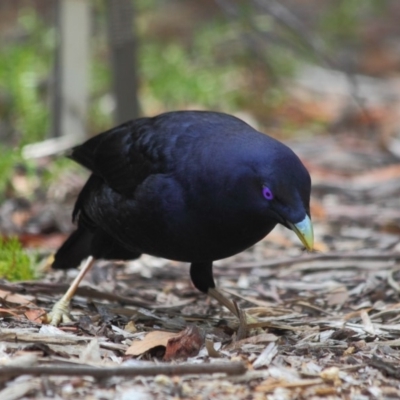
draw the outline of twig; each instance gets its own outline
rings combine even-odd
[[[0,375],[2,378],[7,377],[11,378],[22,375],[32,375],[36,376],[41,375],[53,376],[57,375],[74,376],[78,375],[81,376],[85,375],[94,377],[99,379],[114,376],[153,376],[161,374],[170,376],[173,375],[204,374],[225,373],[229,375],[237,375],[244,374],[247,370],[245,366],[242,362],[234,362],[232,363],[191,364],[181,364],[177,365],[165,364],[141,366],[115,367],[100,368],[96,367],[86,366],[31,366],[26,367],[14,366],[9,367],[5,366],[0,368]]]
[[[330,253],[314,253],[294,258],[282,258],[277,260],[266,262],[251,262],[221,265],[217,267],[220,269],[227,268],[231,269],[234,268],[240,269],[263,268],[276,268],[319,260],[325,261],[336,260],[357,260],[380,261],[391,260],[396,261],[400,261],[400,253],[396,252],[389,252],[373,254],[363,253],[340,253],[332,252]]]
[[[37,294],[37,293],[57,294],[64,293],[69,286],[66,284],[60,284],[37,282],[25,282],[17,284],[10,284],[0,283],[0,290],[6,290],[13,293],[22,293]],[[79,287],[76,294],[83,297],[87,297],[98,300],[107,300],[111,302],[119,302],[123,304],[139,307],[150,307],[152,303],[125,296],[121,296],[108,292],[101,292],[98,290],[88,287]]]

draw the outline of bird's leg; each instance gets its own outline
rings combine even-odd
[[[243,315],[234,303],[230,300],[219,290],[215,287],[215,283],[213,278],[212,267],[212,260],[207,262],[194,262],[191,264],[190,271],[191,278],[193,283],[197,289],[209,295],[215,299],[221,304],[228,308],[240,321],[243,319]],[[255,318],[245,313],[246,324],[253,324],[258,322]]]
[[[234,303],[224,295],[221,292],[221,291],[216,288],[212,288],[208,289],[208,294],[212,297],[231,311],[235,316],[239,318],[239,315],[238,310]]]
[[[55,303],[50,313],[49,312],[45,318],[45,321],[50,324],[56,326],[63,322],[71,322],[69,310],[69,304],[85,274],[91,269],[96,259],[90,255],[86,260],[84,265],[77,276],[61,299]]]
[[[207,293],[221,304],[228,308],[239,320],[241,320],[241,316],[237,306],[220,291],[216,288],[209,288]],[[246,324],[253,324],[258,322],[258,320],[252,316],[246,313],[245,312],[246,320]]]
[[[194,285],[197,289],[204,293],[206,293],[215,299],[221,304],[228,308],[233,314],[239,318],[239,313],[234,303],[221,293],[215,286],[212,269],[213,265],[212,261],[208,261],[206,262],[194,262],[191,264],[190,271],[191,278]]]

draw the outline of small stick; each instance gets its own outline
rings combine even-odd
[[[396,261],[400,260],[400,252],[387,252],[372,254],[363,254],[354,252],[348,253],[343,252],[341,253],[336,252],[320,253],[315,252],[307,255],[294,258],[283,258],[272,261],[263,262],[257,261],[239,263],[227,265],[220,265],[219,269],[229,268],[231,269],[238,268],[236,269],[265,268],[276,268],[303,263],[315,261],[347,260],[356,260],[363,261],[361,260],[376,261],[387,261],[391,260]]]
[[[165,364],[141,366],[113,367],[102,368],[87,366],[30,366],[26,367],[16,366],[5,366],[0,368],[0,375],[2,378],[7,377],[15,377],[23,375],[35,375],[33,376],[44,375],[53,376],[57,375],[74,376],[78,375],[81,376],[85,375],[94,377],[100,379],[115,376],[153,376],[161,374],[170,376],[175,375],[202,374],[225,373],[229,375],[237,375],[244,374],[247,370],[243,362],[233,362],[231,363],[192,364],[181,364],[177,365]]]

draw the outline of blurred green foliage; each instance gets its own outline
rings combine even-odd
[[[300,61],[307,57],[307,52],[296,53],[301,46],[302,38],[280,24],[268,14],[258,13],[251,2],[238,2],[239,16],[227,17],[222,11],[188,24],[181,20],[186,30],[184,34],[178,30],[157,27],[165,18],[169,5],[159,0],[135,0],[136,16],[136,27],[139,45],[137,58],[140,89],[139,95],[143,113],[148,115],[168,110],[187,108],[206,108],[231,112],[247,110],[266,121],[285,101],[285,92],[273,83],[294,72]],[[7,180],[15,163],[21,161],[18,149],[24,144],[42,140],[49,134],[50,125],[52,68],[56,41],[56,30],[47,24],[30,7],[20,10],[13,35],[0,43],[0,140],[4,141],[2,135],[2,126],[6,125],[11,133],[5,137],[10,147],[1,146],[0,173],[0,194],[4,191]],[[107,37],[107,10],[105,1],[93,0],[93,22],[95,33],[91,40],[90,109],[88,120],[89,133],[93,134],[109,128],[112,124],[113,100],[111,94],[111,78]],[[313,34],[315,38],[327,41],[329,48],[339,46],[341,41],[353,40],[357,37],[360,21],[367,15],[377,15],[385,9],[386,2],[381,0],[341,0],[326,2],[322,8]],[[297,126],[286,126],[283,121],[282,129],[294,132]],[[71,166],[70,161],[60,164]]]
[[[48,107],[39,89],[42,81],[48,78],[52,59],[52,50],[54,46],[52,29],[44,25],[38,17],[29,8],[21,11],[18,21],[18,37],[0,45],[0,90],[6,111],[6,117],[14,132],[13,144],[19,145],[43,139],[48,131],[49,121]],[[4,119],[5,115],[0,115],[0,119]]]
[[[347,41],[351,40],[354,41],[358,39],[362,19],[368,15],[381,16],[387,5],[386,0],[337,0],[330,3],[330,6],[326,8],[319,21],[317,31],[322,33],[325,41],[331,46],[340,46],[344,40]]]
[[[151,35],[145,38],[139,38],[138,54],[141,104],[145,113],[189,107],[210,108],[233,111],[243,106],[252,95],[244,89],[251,78],[250,64],[261,60],[254,60],[254,53],[245,46],[238,44],[237,30],[244,28],[217,15],[195,29],[189,41],[174,39],[167,41]],[[24,9],[20,13],[17,23],[20,38],[4,42],[0,47],[0,94],[4,94],[8,102],[7,115],[3,114],[0,106],[0,119],[8,120],[13,127],[13,145],[19,146],[44,139],[49,133],[51,108],[50,103],[51,80],[53,57],[55,46],[55,29],[44,25],[41,19],[31,9]],[[98,28],[103,33],[93,38],[90,88],[91,92],[89,123],[89,131],[95,133],[108,128],[112,123],[112,101],[109,96],[111,80],[107,47],[105,12],[104,6],[97,10],[101,15],[97,22]],[[293,70],[294,59],[283,47],[271,46],[267,63],[280,74],[284,75]],[[151,13],[157,2],[139,4],[140,11]],[[269,26],[269,20],[258,18],[257,25],[264,27]],[[139,32],[139,36],[148,34]]]
[[[31,280],[35,278],[35,273],[33,267],[33,261],[31,258],[23,248],[17,238],[10,238],[6,240],[0,236],[0,277],[12,281],[16,281]]]
[[[0,200],[2,199],[2,195],[5,191],[9,183],[9,178],[12,171],[14,167],[19,161],[21,159],[19,151],[12,150],[0,144],[0,155],[1,153],[0,160]]]
[[[177,42],[158,42],[154,40],[140,48],[140,77],[142,84],[142,101],[151,107],[155,104],[168,110],[196,106],[200,108],[233,109],[238,106],[241,96],[240,90],[241,75],[240,64],[218,60],[218,56],[214,49],[219,47],[229,33],[228,27],[221,24],[211,24],[198,31],[193,39],[189,50]]]

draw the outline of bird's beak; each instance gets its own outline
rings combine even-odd
[[[313,226],[311,221],[307,214],[306,216],[301,222],[294,224],[290,222],[287,222],[289,226],[296,234],[302,243],[306,248],[309,252],[313,250],[314,243],[314,239]]]

